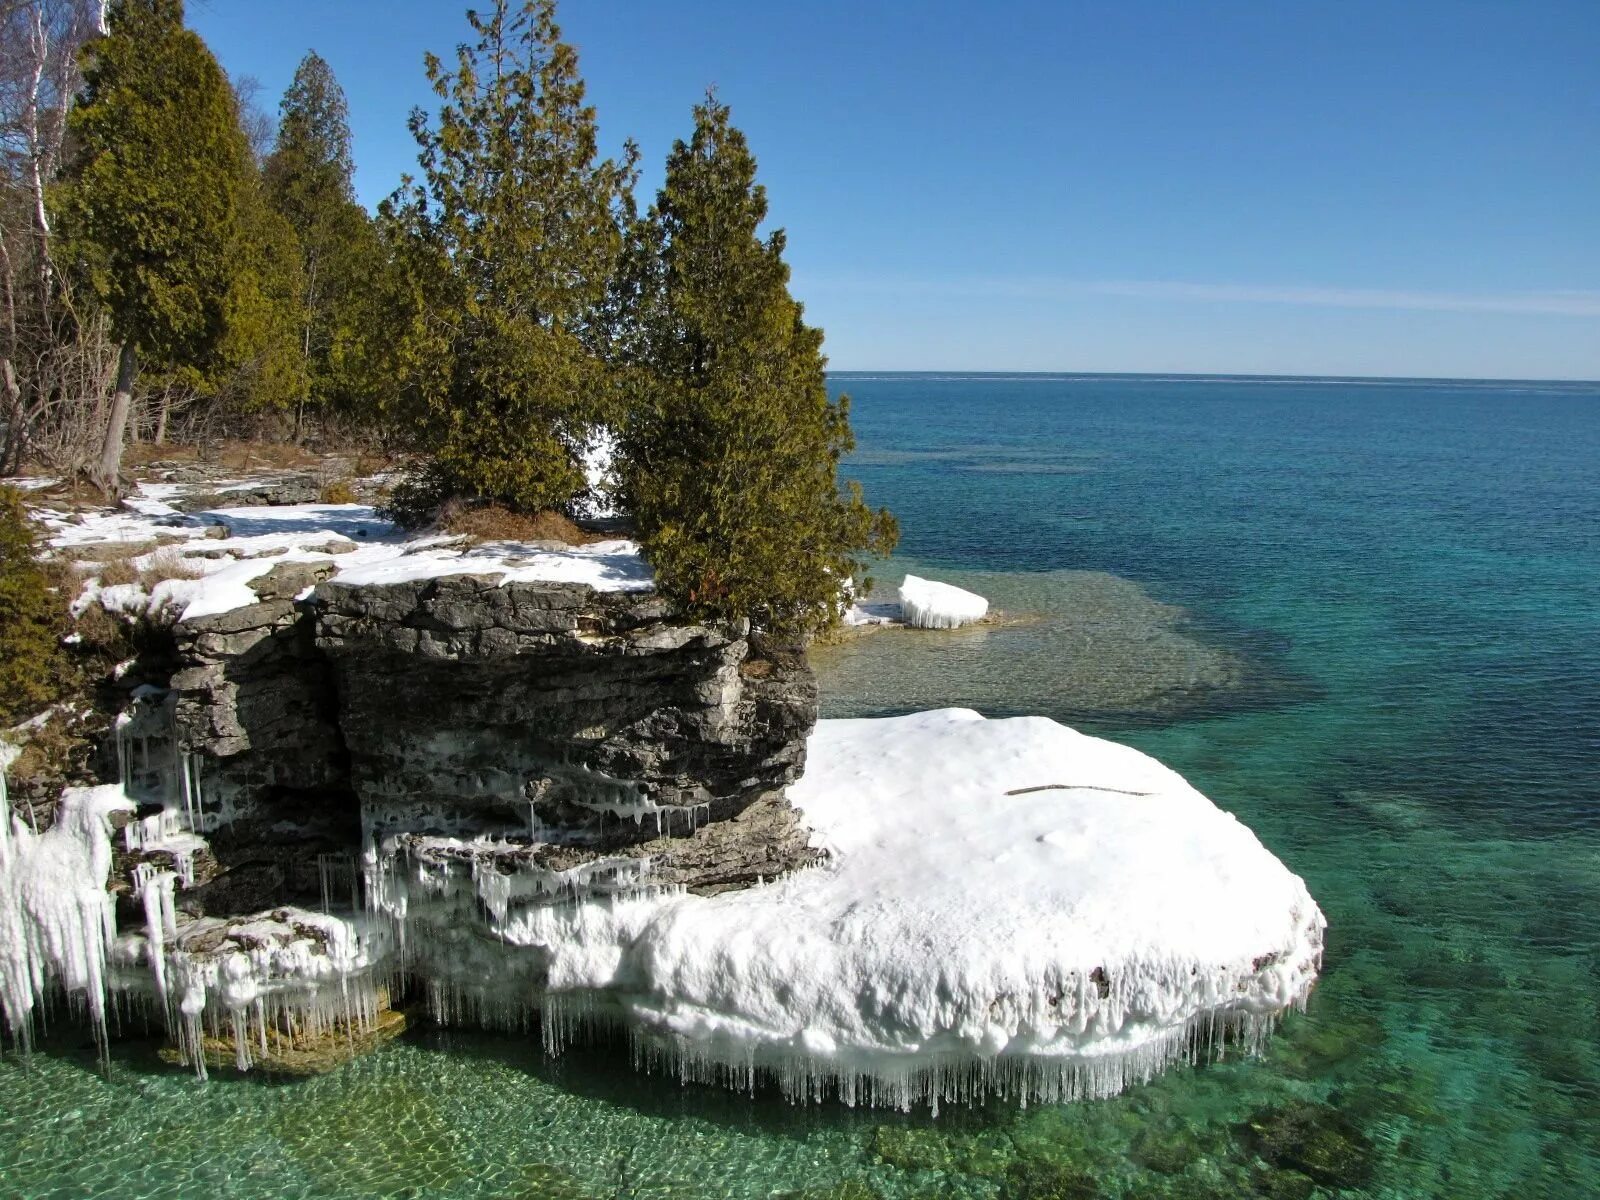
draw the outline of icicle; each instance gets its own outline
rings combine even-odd
[[[9,858],[11,843],[11,816],[6,774],[20,753],[20,749],[0,739],[0,869],[3,869]]]
[[[106,963],[108,946],[115,936],[114,908],[105,888],[111,862],[109,815],[133,808],[119,785],[69,789],[62,795],[55,824],[43,834],[30,833],[13,822],[0,863],[0,1005],[13,1036],[24,1046],[29,1044],[32,1016],[51,981],[84,998],[103,1054],[106,1041]]]
[[[176,914],[173,890],[178,877],[175,873],[161,870],[149,863],[140,863],[134,867],[133,878],[136,897],[142,898],[146,917],[146,935],[151,968],[157,996],[165,1009],[168,1003],[165,950],[168,941],[176,937]]]
[[[129,757],[127,747],[127,729],[133,719],[129,713],[123,712],[117,716],[114,727],[115,742],[118,764],[118,778],[122,786],[127,789],[131,783]]]

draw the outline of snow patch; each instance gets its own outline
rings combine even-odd
[[[110,611],[164,622],[225,613],[257,602],[251,584],[281,563],[334,563],[334,578],[356,584],[402,582],[464,574],[491,576],[501,582],[559,582],[584,584],[601,591],[645,591],[653,588],[653,573],[634,542],[622,539],[555,549],[513,541],[469,546],[450,536],[408,534],[364,504],[334,504],[222,507],[185,515],[170,503],[186,490],[186,485],[143,483],[121,508],[71,516],[43,509],[34,515],[47,527],[51,547],[67,549],[92,562],[93,549],[159,540],[169,544],[131,561],[137,570],[150,566],[158,555],[176,556],[200,577],[162,580],[148,590],[134,583],[103,587],[91,577],[71,607],[79,615],[96,600]],[[226,537],[211,536],[219,526]]]

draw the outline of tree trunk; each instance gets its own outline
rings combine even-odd
[[[154,435],[153,441],[156,446],[165,445],[171,402],[170,388],[163,392],[160,404],[157,424]]]
[[[108,497],[115,498],[121,495],[120,465],[131,403],[132,390],[137,371],[136,349],[131,341],[125,341],[120,348],[115,389],[98,465],[92,473],[92,481]]]
[[[0,377],[3,381],[5,397],[5,438],[0,447],[0,475],[9,475],[20,470],[23,454],[23,418],[20,389],[11,358],[0,359]]]

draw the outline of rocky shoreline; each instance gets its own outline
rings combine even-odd
[[[137,656],[116,669],[121,707],[102,756],[118,782],[67,793],[68,824],[39,833],[14,820],[0,866],[6,1012],[14,1036],[25,1038],[34,1008],[60,987],[104,1013],[109,997],[155,1015],[169,1031],[174,1056],[202,1074],[224,1062],[296,1073],[334,1063],[403,1029],[397,999],[437,1024],[538,1030],[550,1052],[598,1027],[619,1029],[645,1064],[740,1087],[761,1073],[792,1097],[904,1106],[1004,1095],[1045,1100],[1108,1095],[1172,1063],[1260,1044],[1279,1013],[1303,1003],[1320,961],[1322,917],[1300,883],[1235,822],[1150,759],[1043,719],[993,723],[957,709],[893,721],[818,723],[818,684],[803,650],[771,644],[741,623],[688,621],[654,593],[630,543],[462,545],[458,540],[403,536],[362,505],[278,504],[274,487],[227,488],[268,502],[220,509],[191,502],[187,485],[161,484],[120,512],[55,522],[56,540],[89,566],[80,607],[118,613],[140,630]],[[94,577],[95,557],[133,542],[136,583]],[[175,574],[151,577],[158,555],[178,555]],[[1062,871],[1091,848],[1099,868]],[[945,589],[975,613],[983,598]]]

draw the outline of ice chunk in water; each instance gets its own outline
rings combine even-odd
[[[904,623],[912,627],[934,629],[951,629],[983,619],[988,612],[988,600],[976,594],[950,585],[908,574],[900,585],[899,595]]]

